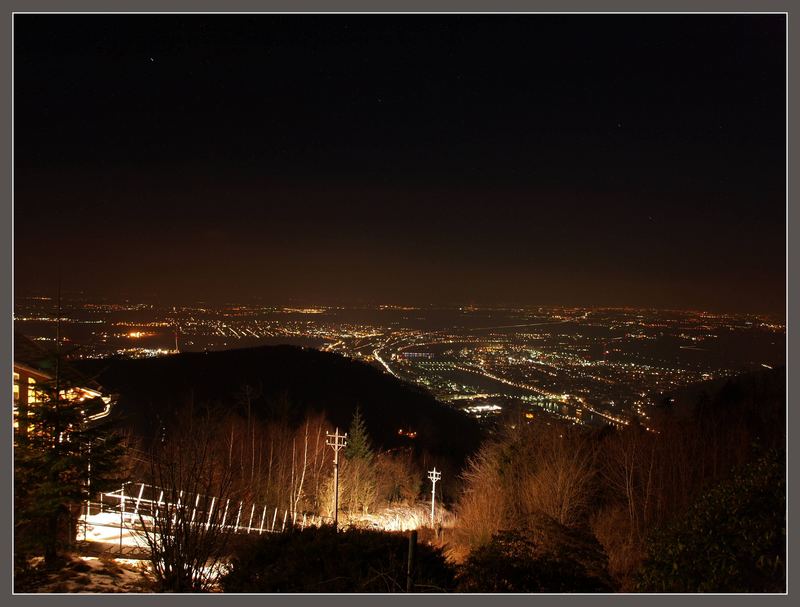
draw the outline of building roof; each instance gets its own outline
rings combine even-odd
[[[51,378],[55,378],[57,357],[56,353],[46,349],[20,333],[15,332],[13,358],[15,365],[21,365]],[[94,380],[85,376],[62,358],[58,366],[58,373],[65,383],[90,389],[102,393],[102,387]]]

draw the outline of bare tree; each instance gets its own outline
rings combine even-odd
[[[500,472],[499,451],[497,444],[490,443],[483,446],[476,455],[469,459],[465,470],[462,474],[464,489],[455,508],[458,519],[458,534],[469,547],[475,548],[489,542],[493,534],[501,529],[507,505],[507,496],[504,490]]]
[[[148,482],[158,493],[158,500],[148,511],[139,510],[140,533],[150,551],[150,556],[159,591],[195,592],[209,590],[218,575],[233,531],[229,521],[225,524],[224,506],[233,498],[231,467],[219,463],[226,461],[220,452],[224,447],[224,438],[216,432],[214,414],[209,411],[198,412],[190,404],[182,413],[180,426],[172,429],[162,441],[155,444],[149,453],[150,465]]]
[[[299,512],[300,508],[316,512],[320,501],[319,493],[322,470],[327,470],[325,454],[325,430],[329,427],[323,414],[308,416],[295,433],[295,438],[293,442],[293,479],[291,497],[291,507],[293,512]],[[294,456],[294,446],[298,452]]]
[[[408,450],[379,453],[376,458],[377,476],[377,492],[379,500],[386,504],[399,503],[409,506],[414,504],[422,488],[423,470],[414,464],[412,450]]]
[[[373,461],[357,458],[349,459],[343,458],[340,464],[340,502],[347,510],[351,517],[361,514],[367,514],[374,506],[377,496],[377,479],[375,466]]]
[[[537,467],[523,482],[521,493],[527,510],[543,512],[565,526],[574,526],[583,521],[592,503],[594,494],[593,485],[597,475],[596,464],[596,450],[594,446],[567,428],[548,428],[537,435]]]
[[[326,430],[329,426],[323,414],[319,414],[315,420],[314,443],[312,454],[313,458],[311,465],[311,476],[310,483],[313,488],[311,492],[311,497],[309,505],[312,511],[320,515],[323,509],[324,489],[326,481],[330,476],[331,459],[326,456],[326,449],[325,434]]]

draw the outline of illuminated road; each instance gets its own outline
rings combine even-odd
[[[590,405],[585,398],[568,394],[556,393],[522,382],[514,381],[490,371],[480,364],[472,365],[461,365],[452,363],[452,369],[472,374],[529,392],[535,396],[547,398],[555,402],[568,403],[571,399],[579,402],[581,407],[616,427],[628,425],[629,421],[623,418],[598,409]],[[383,345],[376,348],[373,352],[374,359],[389,373],[395,377],[403,379],[388,363],[381,355],[381,350],[393,349],[398,354],[411,348],[422,348],[445,344],[470,344],[487,342],[491,343],[491,338],[468,340],[470,339],[454,339],[449,336],[445,338],[431,340],[428,333],[426,341],[414,341],[415,336],[401,338],[394,340],[390,338]],[[562,324],[570,321],[566,320],[558,322],[538,323],[530,323],[523,325],[509,325],[494,327],[487,327],[474,330],[479,330]],[[586,374],[589,378],[609,384],[613,384],[613,380]],[[551,367],[557,371],[558,366],[534,360],[533,364]],[[574,416],[564,415],[569,419],[577,423],[586,423]],[[553,376],[554,372],[542,371]]]
[[[399,375],[392,370],[390,366],[386,363],[380,355],[379,348],[377,348],[373,351],[373,355],[376,361],[378,361],[386,370],[390,374],[399,379],[401,379]]]
[[[574,319],[568,319],[560,321],[552,321],[532,323],[511,325],[504,325],[464,329],[462,331],[470,332],[484,330],[491,330],[513,328],[518,328],[538,326],[545,326],[569,323],[570,322],[574,322]],[[584,314],[584,319],[587,317]]]

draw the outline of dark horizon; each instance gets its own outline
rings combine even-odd
[[[54,293],[60,272],[65,289],[114,298],[154,297],[166,302],[262,300],[311,304],[342,302],[429,305],[505,305],[663,308],[785,314],[785,15],[15,15],[15,293]]]

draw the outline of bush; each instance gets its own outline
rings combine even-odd
[[[282,534],[262,536],[240,548],[233,558],[230,571],[221,578],[224,592],[324,592],[328,593],[351,592],[400,592],[405,590],[408,552],[408,534],[351,529],[337,533],[330,525]],[[421,543],[417,547],[416,558],[415,592],[438,592],[452,590],[454,583],[454,572],[445,560],[440,550]]]
[[[744,467],[732,478],[723,482],[701,496],[683,517],[654,534],[648,542],[648,555],[640,573],[638,589],[642,591],[667,592],[785,592],[786,489],[784,461],[786,456],[781,452],[771,451]]]
[[[589,573],[584,565],[568,553],[559,554],[553,551],[545,550],[536,542],[520,532],[512,531],[503,531],[494,535],[490,542],[472,552],[462,567],[458,577],[458,592],[516,592],[520,593],[543,592],[565,593],[580,592],[608,592],[614,590],[606,580]]]

